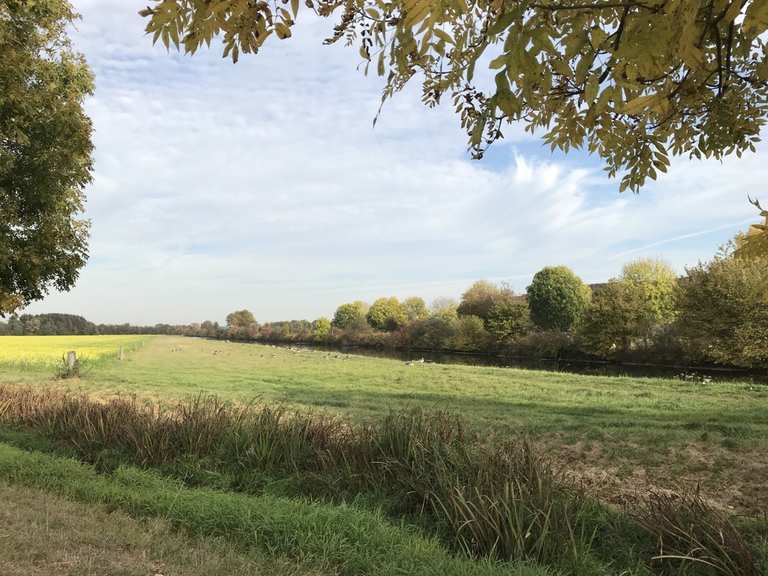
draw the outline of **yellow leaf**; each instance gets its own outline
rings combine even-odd
[[[285,39],[291,37],[292,34],[290,28],[285,24],[281,22],[277,22],[274,27],[275,31],[279,39]]]
[[[757,37],[768,29],[768,0],[753,0],[747,9],[743,23],[743,28],[746,35],[751,38]]]
[[[626,114],[633,115],[653,106],[658,100],[659,96],[655,94],[653,95],[647,95],[639,96],[627,102],[622,106],[621,111]]]

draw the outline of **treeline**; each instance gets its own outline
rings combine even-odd
[[[226,326],[200,325],[199,335],[233,339],[273,342],[306,342],[415,349],[467,351],[540,358],[568,357],[629,361],[726,365],[753,368],[768,367],[768,258],[736,258],[731,244],[710,261],[691,267],[681,278],[662,260],[642,259],[626,264],[620,275],[603,284],[588,286],[567,266],[548,267],[538,271],[524,294],[517,294],[508,287],[480,280],[465,291],[459,302],[441,298],[428,307],[422,298],[381,298],[369,304],[360,300],[340,305],[332,318],[259,324],[247,309],[229,314]]]
[[[26,314],[20,315],[11,315],[7,322],[0,322],[0,335],[85,335],[98,334],[98,327],[81,316],[67,314],[52,313],[35,315]]]
[[[29,314],[11,315],[7,321],[0,321],[0,335],[88,335],[111,334],[166,334],[189,335],[189,326],[185,325],[176,326],[167,324],[157,324],[153,326],[135,326],[127,323],[114,325],[108,324],[96,324],[87,320],[83,316],[56,313],[33,315]]]
[[[680,278],[665,262],[645,258],[627,264],[618,276],[601,285],[587,285],[566,266],[548,267],[538,271],[524,294],[517,294],[507,286],[479,280],[466,290],[459,301],[440,299],[428,306],[422,298],[382,297],[370,304],[359,300],[339,305],[332,318],[259,323],[248,309],[229,314],[224,325],[210,321],[185,325],[158,324],[153,326],[95,325],[78,316],[57,314],[11,317],[7,324],[0,323],[0,334],[164,334],[279,343],[314,343],[392,348],[476,352],[535,358],[596,358],[617,361],[635,361],[664,363],[715,364],[754,368],[768,368],[768,257],[737,258],[732,242],[710,261],[691,268]]]

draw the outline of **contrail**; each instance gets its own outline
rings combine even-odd
[[[750,218],[708,229],[681,235],[661,240],[636,248],[619,253],[609,258],[612,260],[659,246],[691,238],[707,235],[711,233],[754,222],[754,218]]]

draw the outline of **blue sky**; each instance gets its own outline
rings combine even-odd
[[[95,126],[95,178],[88,190],[88,215],[92,220],[91,257],[75,289],[65,294],[53,293],[27,311],[79,313],[97,322],[170,323],[223,319],[229,311],[247,306],[260,321],[327,316],[343,301],[385,296],[457,297],[475,279],[505,281],[522,292],[535,271],[546,265],[568,264],[589,283],[615,276],[626,261],[639,257],[662,257],[678,270],[711,256],[723,242],[757,219],[745,196],[761,192],[768,173],[763,144],[756,155],[701,163],[676,158],[670,173],[638,194],[618,194],[618,182],[606,178],[597,159],[582,154],[556,155],[517,125],[506,128],[506,138],[481,161],[471,161],[466,152],[466,138],[448,105],[432,111],[422,107],[417,85],[388,102],[376,127],[371,126],[379,104],[380,82],[359,72],[356,50],[322,44],[333,23],[315,20],[301,21],[295,35],[233,65],[213,49],[189,58],[152,45],[137,14],[147,0],[74,0],[82,18],[72,36],[96,73],[96,94],[86,104]]]

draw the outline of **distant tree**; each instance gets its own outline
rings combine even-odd
[[[405,312],[408,321],[412,322],[425,319],[430,315],[424,300],[419,297],[409,297],[403,301],[402,306]]]
[[[589,304],[592,291],[570,269],[564,266],[546,267],[535,274],[531,285],[527,287],[528,302],[532,321],[539,327],[546,330],[554,329],[564,331],[568,331],[580,321]]]
[[[387,331],[394,331],[406,324],[407,318],[406,311],[401,303],[394,296],[389,298],[379,298],[371,305],[366,317],[369,325],[375,329]]]
[[[633,290],[631,286],[616,279],[612,280],[594,291],[590,304],[579,327],[579,334],[581,345],[586,351],[601,356],[610,356],[630,349],[633,336],[640,332],[640,327],[643,323],[644,302],[640,291]]]
[[[343,304],[337,308],[332,322],[333,326],[343,330],[359,330],[367,327],[366,314],[368,310],[368,306],[365,302],[359,301]]]
[[[22,333],[25,335],[34,335],[39,334],[40,330],[40,320],[33,315],[25,314],[20,316],[20,320],[22,325]]]
[[[726,364],[745,366],[768,366],[768,257],[738,258],[733,255],[734,245],[730,244],[711,261],[688,269],[686,275],[679,282],[677,305],[679,310],[676,327],[691,353],[699,358]]]
[[[222,331],[220,326],[219,326],[218,322],[213,322],[206,320],[201,323],[200,330],[200,336],[210,338],[216,338],[220,337]]]
[[[0,3],[0,315],[6,314],[27,303],[42,298],[51,287],[66,291],[73,286],[87,258],[88,222],[83,218],[84,188],[91,180],[91,123],[83,110],[83,102],[93,91],[92,76],[82,56],[72,50],[67,33],[76,16],[67,0],[8,0]]]
[[[17,314],[12,314],[9,318],[7,326],[7,331],[9,335],[24,335],[24,327],[20,319]]]
[[[466,290],[463,294],[459,305],[457,311],[459,315],[472,315],[480,317],[484,320],[488,319],[490,312],[494,305],[504,300],[510,300],[514,293],[509,289],[505,287],[500,287],[495,284],[484,280],[476,281],[468,290]]]
[[[530,331],[533,325],[530,319],[530,313],[527,302],[523,301],[507,300],[503,300],[493,305],[491,309],[485,324],[486,329],[493,337],[498,342],[506,342],[525,335]]]
[[[255,316],[248,309],[238,310],[227,315],[226,319],[227,327],[230,329],[246,329],[250,326],[256,324]]]
[[[652,338],[673,321],[676,314],[675,298],[677,279],[675,272],[663,261],[651,259],[640,259],[625,265],[621,275],[594,291],[590,304],[579,332],[582,345],[587,351],[601,355],[608,355],[628,351],[639,343],[648,346]]]
[[[639,298],[644,308],[643,314],[649,326],[665,324],[671,322],[675,316],[675,293],[677,282],[677,275],[674,271],[666,262],[655,259],[639,259],[624,266],[620,279],[628,288],[639,292]]]
[[[457,315],[457,311],[459,304],[452,298],[441,297],[435,299],[430,306],[430,316],[452,317],[455,318]]]
[[[314,339],[315,338],[319,340],[324,340],[330,335],[332,327],[331,322],[327,317],[321,317],[314,321],[312,326]]]

